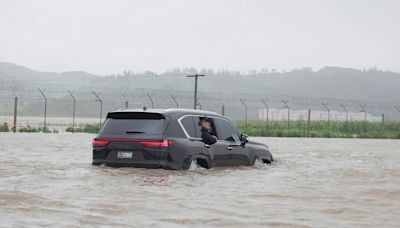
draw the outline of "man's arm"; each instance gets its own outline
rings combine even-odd
[[[216,136],[215,138],[214,136],[209,133],[208,129],[204,128],[201,129],[202,133],[202,136],[201,134],[204,143],[210,145],[211,145],[217,142]]]

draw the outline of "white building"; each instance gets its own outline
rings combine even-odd
[[[269,109],[269,114],[268,118],[272,121],[284,121],[288,119],[288,109]],[[308,110],[290,110],[290,120],[308,120]],[[328,119],[328,112],[319,110],[311,110],[311,121],[324,121]],[[330,121],[346,121],[346,112],[330,111],[329,116]],[[348,121],[364,121],[365,117],[365,112],[348,112]],[[259,111],[259,120],[267,120],[267,109],[263,109]],[[367,121],[380,121],[380,117],[374,116],[367,112]]]

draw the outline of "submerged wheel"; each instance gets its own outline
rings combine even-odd
[[[192,159],[189,164],[188,166],[188,170],[207,169],[209,168],[209,167],[207,162],[208,161],[202,158],[198,158],[196,159]]]
[[[259,157],[256,157],[253,164],[255,167],[262,167],[264,165],[264,161]]]

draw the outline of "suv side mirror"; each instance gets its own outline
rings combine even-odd
[[[247,140],[248,136],[248,135],[241,133],[243,134],[240,134],[239,138],[242,144],[244,144],[248,142],[248,138]]]

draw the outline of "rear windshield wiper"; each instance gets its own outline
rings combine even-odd
[[[140,133],[138,134],[143,133],[144,133],[146,132],[138,131],[126,131],[125,133],[129,134]]]

